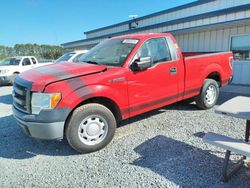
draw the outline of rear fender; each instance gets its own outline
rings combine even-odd
[[[208,77],[210,74],[215,72],[219,74],[220,78],[221,79],[222,79],[222,76],[223,70],[221,66],[217,64],[211,64],[207,66],[204,70],[202,75],[203,75],[202,81],[201,79],[200,81],[200,85],[202,86],[204,82],[205,79],[208,78]],[[222,80],[220,80],[221,83]]]

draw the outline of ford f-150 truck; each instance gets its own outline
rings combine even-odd
[[[106,146],[112,139],[119,121],[175,102],[190,98],[194,98],[198,107],[205,109],[211,108],[216,104],[219,93],[219,88],[229,83],[232,77],[232,52],[226,52],[200,55],[187,54],[183,55],[175,39],[171,34],[163,33],[156,34],[146,34],[130,35],[111,38],[101,43],[79,58],[79,62],[67,62],[54,64],[36,68],[21,74],[15,79],[13,90],[13,113],[19,125],[27,135],[40,139],[61,140],[65,135],[71,147],[82,153],[94,152]]]

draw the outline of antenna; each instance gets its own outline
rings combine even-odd
[[[136,14],[132,14],[134,15],[128,15],[129,19],[130,17],[132,21],[129,23],[129,29],[133,29],[137,28],[138,24],[138,21],[135,19],[139,16]]]

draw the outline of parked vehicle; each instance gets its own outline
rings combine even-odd
[[[28,70],[33,68],[36,67],[51,64],[49,63],[39,63],[35,57],[33,56],[21,56],[17,57],[13,57],[7,58],[1,61],[0,62],[0,84],[11,84],[13,83],[16,76],[21,73]]]
[[[62,62],[66,62],[64,61],[71,62],[78,62],[79,58],[84,54],[88,52],[88,50],[74,50],[76,51],[69,52],[63,55],[56,60],[55,63]]]
[[[30,70],[17,77],[14,86],[14,95],[13,112],[18,123],[27,135],[40,139],[62,139],[65,134],[70,145],[76,150],[82,153],[94,152],[106,146],[112,139],[119,121],[179,101],[193,97],[198,107],[205,109],[211,108],[216,104],[219,93],[219,88],[229,83],[232,77],[232,52],[226,52],[191,56],[186,53],[184,57],[175,39],[171,34],[162,33],[160,34],[143,34],[115,37],[102,42],[80,58],[78,63],[58,63]]]

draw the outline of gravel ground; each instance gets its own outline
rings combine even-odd
[[[80,155],[70,148],[65,140],[60,142],[35,140],[27,137],[23,134],[17,125],[12,115],[11,108],[12,99],[10,86],[0,87],[0,187],[103,187],[204,187],[249,187],[250,179],[250,173],[245,167],[228,183],[222,183],[220,179],[222,164],[224,155],[224,151],[212,146],[203,143],[199,136],[202,131],[211,131],[234,137],[244,139],[245,121],[215,114],[213,109],[206,111],[199,110],[193,104],[189,104],[182,102],[159,109],[125,121],[121,123],[112,142],[104,149],[95,153]],[[226,93],[221,93],[219,104],[235,95],[234,94]],[[239,156],[233,156],[235,160]]]

